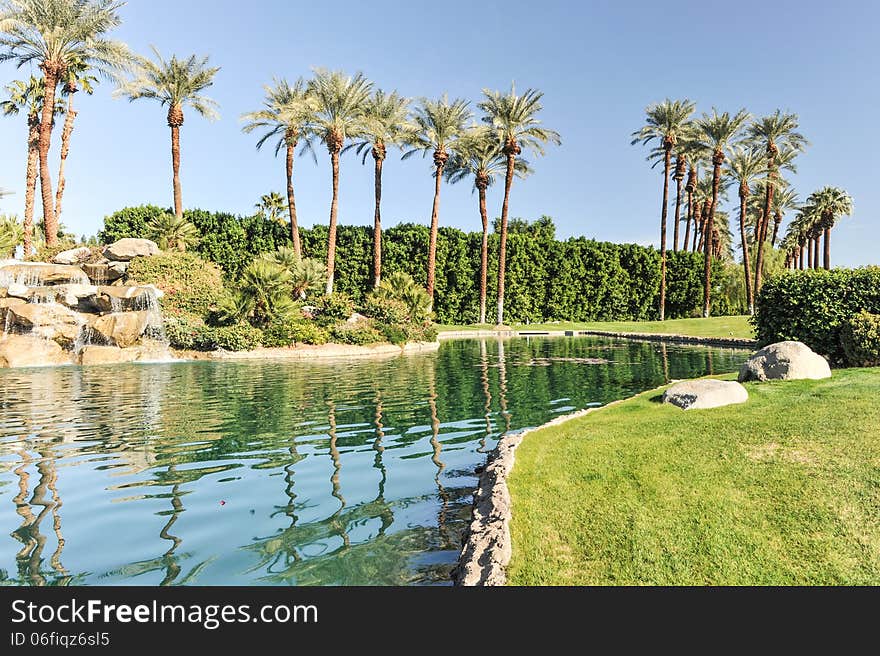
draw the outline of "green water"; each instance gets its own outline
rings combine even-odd
[[[372,360],[320,362],[210,362],[0,371],[0,584],[178,585],[445,584],[456,559],[476,480],[474,471],[503,432],[538,425],[572,410],[603,404],[669,380],[734,370],[748,355],[741,351],[580,337],[446,341],[438,352]]]

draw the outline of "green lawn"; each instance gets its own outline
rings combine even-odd
[[[509,481],[513,502],[513,556],[509,572],[510,585],[660,584],[880,584],[880,369],[836,370],[831,380],[748,384],[748,404],[704,411],[685,411],[658,403],[656,390],[568,423],[529,434],[517,452],[516,465]]]
[[[734,337],[750,339],[755,337],[747,316],[731,316],[691,319],[678,319],[661,322],[657,321],[647,322],[603,322],[581,323],[568,322],[537,324],[513,324],[509,327],[515,330],[597,330],[616,332],[662,333],[706,337]],[[439,332],[481,330],[493,330],[496,326],[486,325],[469,325],[465,326],[447,325],[438,325]]]

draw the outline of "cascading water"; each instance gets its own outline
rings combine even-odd
[[[138,311],[146,311],[148,314],[148,323],[144,335],[166,347],[170,344],[166,334],[157,295],[155,290],[149,287],[144,287],[142,293],[135,297],[134,302],[134,309]]]

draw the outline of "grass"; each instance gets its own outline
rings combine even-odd
[[[747,404],[702,411],[684,411],[657,402],[657,390],[569,422],[529,434],[517,452],[517,462],[509,482],[513,501],[513,556],[508,576],[511,585],[750,584],[880,584],[880,396],[880,369],[836,370],[831,380],[749,384]]]
[[[754,338],[754,332],[747,316],[727,316],[719,317],[669,320],[662,322],[657,321],[641,322],[595,322],[585,323],[567,322],[532,324],[513,324],[509,327],[515,330],[542,331],[549,330],[597,330],[615,332],[632,332],[683,335],[705,337],[733,337],[750,339]],[[438,325],[439,332],[460,331],[493,330],[496,326],[488,325]]]

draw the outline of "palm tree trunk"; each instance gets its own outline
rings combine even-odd
[[[298,226],[294,191],[293,182],[293,170],[295,154],[296,141],[288,141],[286,148],[286,164],[287,194],[289,217],[291,228],[291,235],[295,254],[298,258],[302,258],[302,251],[299,231]]]
[[[677,252],[679,247],[680,221],[681,191],[681,186],[682,180],[676,176],[676,194],[675,217],[674,235],[673,244],[673,252]]]
[[[48,159],[51,142],[56,92],[59,76],[59,67],[52,62],[45,62],[41,65],[44,75],[44,93],[39,138],[39,164],[42,206],[46,243],[49,247],[57,244],[58,225],[54,210],[54,201]]]
[[[805,256],[804,247],[802,244],[799,248],[798,262],[798,266],[800,270],[804,270],[805,266]]]
[[[813,241],[810,237],[807,242],[806,246],[807,252],[807,268],[812,270],[813,266]]]
[[[375,211],[374,216],[373,255],[373,266],[374,288],[378,288],[381,282],[382,250],[382,240],[381,213],[380,209],[381,201],[383,157],[378,157],[374,149],[373,155],[375,160],[374,179]]]
[[[714,217],[717,204],[721,171],[721,167],[723,163],[723,153],[716,151],[713,161],[713,194],[707,222],[705,229],[704,288],[704,299],[703,316],[707,318],[710,316],[711,290],[711,275],[712,237],[714,229]]]
[[[501,217],[501,227],[499,249],[498,284],[497,303],[497,325],[503,325],[504,311],[504,302],[506,267],[506,254],[508,226],[509,199],[515,168],[515,154],[511,148],[507,155],[507,166],[505,180],[505,186]]]
[[[436,250],[439,219],[440,194],[443,168],[443,164],[438,162],[435,167],[435,186],[432,210],[429,244],[429,248],[427,268],[427,292],[433,306],[434,295],[436,262]]]
[[[337,222],[339,177],[339,148],[335,148],[331,151],[332,177],[332,196],[329,225],[328,240],[327,265],[327,273],[328,277],[325,292],[328,296],[333,294],[335,266]]]
[[[774,225],[771,242],[771,246],[775,246],[778,236],[779,229],[781,225],[782,219],[783,217],[781,213],[777,212],[774,216]]]
[[[813,261],[814,269],[820,269],[820,249],[821,233],[814,238],[813,244],[814,250]]]
[[[740,224],[741,240],[743,255],[743,261],[748,311],[750,315],[754,315],[754,298],[751,277],[749,251],[746,229],[747,202],[748,198],[746,194],[740,193]]]
[[[171,146],[172,158],[173,180],[173,191],[175,214],[178,219],[183,217],[182,199],[180,179],[179,173],[180,169],[180,127],[176,125],[171,127]]]
[[[670,148],[665,148],[664,171],[663,194],[661,213],[661,229],[660,244],[661,266],[660,292],[659,309],[659,321],[665,321],[666,272],[666,245],[668,202],[668,189],[671,152]]]
[[[691,192],[687,192],[688,198],[688,208],[686,222],[684,232],[684,242],[681,247],[681,250],[687,253],[691,240],[691,220],[693,219],[694,207],[693,195]]]
[[[478,187],[479,199],[479,208],[481,217],[482,225],[481,256],[480,279],[480,299],[479,324],[486,324],[487,286],[488,248],[488,220],[486,204],[486,187],[481,185]]]
[[[29,122],[28,151],[26,173],[25,205],[23,229],[24,233],[23,244],[23,253],[25,258],[31,255],[33,249],[34,219],[34,212],[36,185],[38,175],[39,157],[39,120],[37,116],[33,116]]]
[[[76,117],[77,113],[73,108],[73,92],[69,92],[66,115],[61,138],[61,146],[58,182],[55,199],[55,211],[56,221],[60,224],[62,209],[62,200],[66,185],[65,172],[66,161],[69,154],[70,140],[74,126],[74,121]]]
[[[827,226],[824,231],[824,270],[830,270],[831,266],[830,261],[830,242],[831,228]]]
[[[776,156],[771,154],[769,157],[767,179],[764,208],[756,231],[757,243],[757,247],[755,269],[755,284],[754,286],[755,294],[759,293],[762,282],[764,262],[764,245],[766,240],[770,218],[773,198],[775,173],[773,169],[773,163]]]

